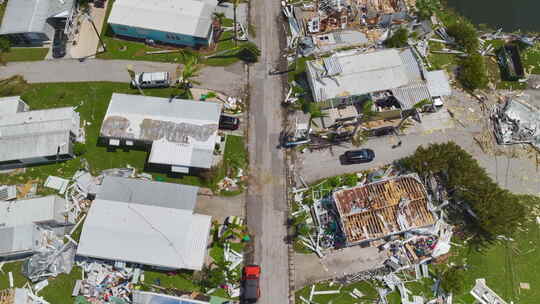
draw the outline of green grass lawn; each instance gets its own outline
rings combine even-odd
[[[525,48],[525,49],[521,51],[522,56],[523,66],[526,71],[531,73],[534,74],[540,74],[540,43],[536,43],[534,46]]]
[[[217,170],[216,177],[216,183],[222,179],[226,176],[232,177],[236,177],[239,169],[244,170],[244,174],[246,174],[245,170],[248,164],[248,156],[245,144],[245,138],[241,136],[231,135],[227,135],[226,140],[223,157],[223,161],[221,165]],[[241,188],[236,191],[221,191],[221,194],[227,196],[232,196],[237,195],[243,192],[243,186],[241,183]]]
[[[152,285],[150,284],[158,285],[158,281],[160,286],[165,287],[170,287],[178,289],[184,291],[200,291],[200,288],[193,279],[193,271],[182,271],[171,273],[153,270],[145,270],[144,273],[145,280],[144,283],[146,285]]]
[[[108,151],[106,147],[97,147],[97,140],[102,121],[106,112],[112,92],[138,94],[137,90],[129,88],[127,83],[91,82],[89,83],[56,83],[27,85],[22,97],[27,102],[31,109],[40,109],[67,106],[75,106],[81,117],[81,121],[87,121],[85,128],[87,152],[81,157],[88,161],[92,173],[96,174],[104,169],[120,167],[133,166],[139,171],[143,171],[147,155],[146,151],[125,151],[118,149],[113,152]],[[38,179],[42,183],[50,174],[66,177],[71,177],[75,171],[81,168],[81,159],[78,158],[61,163],[27,168],[26,173],[17,175],[0,174],[0,183],[23,183],[31,179]],[[164,174],[152,173],[155,178],[159,177],[166,181],[188,184],[206,186],[200,178],[193,176],[187,176],[179,178],[170,177]],[[166,89],[145,90],[145,94],[161,97],[169,97],[175,90],[170,88]],[[7,93],[18,91],[8,90]],[[5,92],[0,88],[0,92]]]
[[[43,60],[47,54],[49,49],[47,48],[16,48],[12,47],[10,51],[6,53],[1,53],[2,60],[5,62],[26,61],[36,61]]]

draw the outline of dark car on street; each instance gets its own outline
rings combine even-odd
[[[244,267],[242,274],[243,293],[241,299],[242,297],[242,303],[256,303],[260,296],[260,291],[259,282],[261,271],[260,266],[256,265],[248,265]]]
[[[345,152],[343,156],[343,162],[347,164],[353,164],[366,163],[370,162],[375,158],[375,154],[373,150],[369,149],[361,149],[359,150],[350,150]]]
[[[219,124],[219,129],[226,130],[237,130],[239,127],[240,122],[239,118],[225,115],[221,115],[220,117]]]
[[[62,27],[55,30],[55,31],[53,43],[53,58],[63,58],[66,54],[66,48],[67,38]]]

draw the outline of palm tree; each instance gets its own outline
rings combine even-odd
[[[193,84],[200,85],[201,83],[193,79],[198,77],[201,69],[201,65],[199,63],[199,59],[198,55],[194,55],[189,52],[191,51],[182,51],[182,67],[178,66],[178,74],[180,75],[179,84],[179,88],[182,89],[184,94],[187,99],[193,99],[193,95],[191,91]]]
[[[366,130],[360,128],[361,124],[368,121],[376,115],[376,112],[372,110],[374,102],[371,100],[366,100],[362,106],[362,111],[361,115],[354,128],[351,141],[353,145],[358,146],[362,145],[367,139],[367,135]]]
[[[237,56],[241,59],[248,62],[257,62],[258,58],[261,53],[259,49],[255,43],[251,42],[246,42],[232,48],[220,51],[213,54],[204,58],[206,59],[221,56],[226,54],[230,56]]]

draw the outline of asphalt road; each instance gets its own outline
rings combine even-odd
[[[76,60],[67,59],[69,60],[50,60],[26,62],[10,62],[5,66],[0,69],[0,80],[15,75],[22,75],[29,83],[56,82],[91,82],[100,81],[123,82],[129,82],[130,78],[126,68],[130,65],[135,72],[142,72],[163,71],[174,72],[178,65],[170,63],[139,61],[89,59],[83,62]],[[205,67],[201,70],[200,76],[196,79],[202,83],[199,87],[212,89],[220,91],[230,95],[239,95],[240,92],[244,85],[245,73],[243,63],[237,63],[230,66],[224,67]]]
[[[284,162],[284,156],[282,151],[277,149],[281,128],[282,116],[280,102],[284,92],[279,77],[268,75],[268,68],[278,62],[280,49],[279,41],[282,28],[277,22],[280,11],[280,2],[276,0],[256,0],[251,3],[251,19],[257,30],[257,37],[255,41],[262,51],[259,63],[250,66],[250,94],[248,144],[250,155],[250,179],[247,196],[246,206],[248,227],[254,235],[254,263],[259,264],[262,269],[260,285],[261,293],[260,304],[282,304],[289,303],[288,264],[288,251],[285,243],[286,229],[285,225],[287,209],[285,197]]]

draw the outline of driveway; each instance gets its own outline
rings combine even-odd
[[[10,62],[5,66],[0,69],[0,80],[15,75],[21,75],[30,83],[57,82],[94,82],[99,81],[122,82],[129,82],[130,78],[127,69],[130,64],[135,72],[143,72],[162,71],[175,72],[178,64],[155,62],[119,60],[111,60],[89,59],[83,62],[73,59],[67,60],[51,60],[28,62]],[[225,67],[205,67],[201,70],[200,75],[197,80],[201,82],[200,87],[218,90],[229,95],[237,96],[241,94],[245,81],[245,73],[244,66],[241,62]]]
[[[245,199],[246,195],[244,194],[236,195],[238,196],[229,197],[210,195],[204,195],[198,194],[197,201],[194,210],[195,213],[203,214],[212,216],[212,219],[222,223],[225,218],[229,216],[236,216],[245,217]]]
[[[421,145],[427,146],[431,143],[441,143],[453,141],[474,156],[491,177],[495,181],[502,187],[516,193],[540,195],[540,169],[536,163],[536,156],[517,146],[493,146],[497,153],[485,153],[473,138],[491,132],[491,127],[481,112],[479,106],[470,100],[462,99],[465,97],[460,94],[461,105],[450,104],[449,107],[456,119],[453,124],[440,117],[426,119],[428,123],[413,127],[406,132],[410,133],[400,137],[402,143],[400,147],[392,148],[399,140],[394,136],[370,139],[362,148],[369,148],[375,151],[376,157],[374,161],[366,164],[344,165],[340,164],[339,158],[346,150],[359,149],[349,144],[334,147],[320,151],[299,153],[299,163],[300,173],[309,184],[320,179],[346,173],[351,173],[391,163],[396,160],[412,154]],[[439,125],[434,122],[440,120]],[[434,126],[428,129],[429,124]]]
[[[359,246],[345,248],[331,253],[321,259],[315,254],[300,254],[296,253],[294,257],[295,265],[295,286],[299,289],[307,285],[321,281],[343,276],[381,267],[388,256],[388,254],[384,251],[379,252],[378,248],[374,247],[363,248]]]

